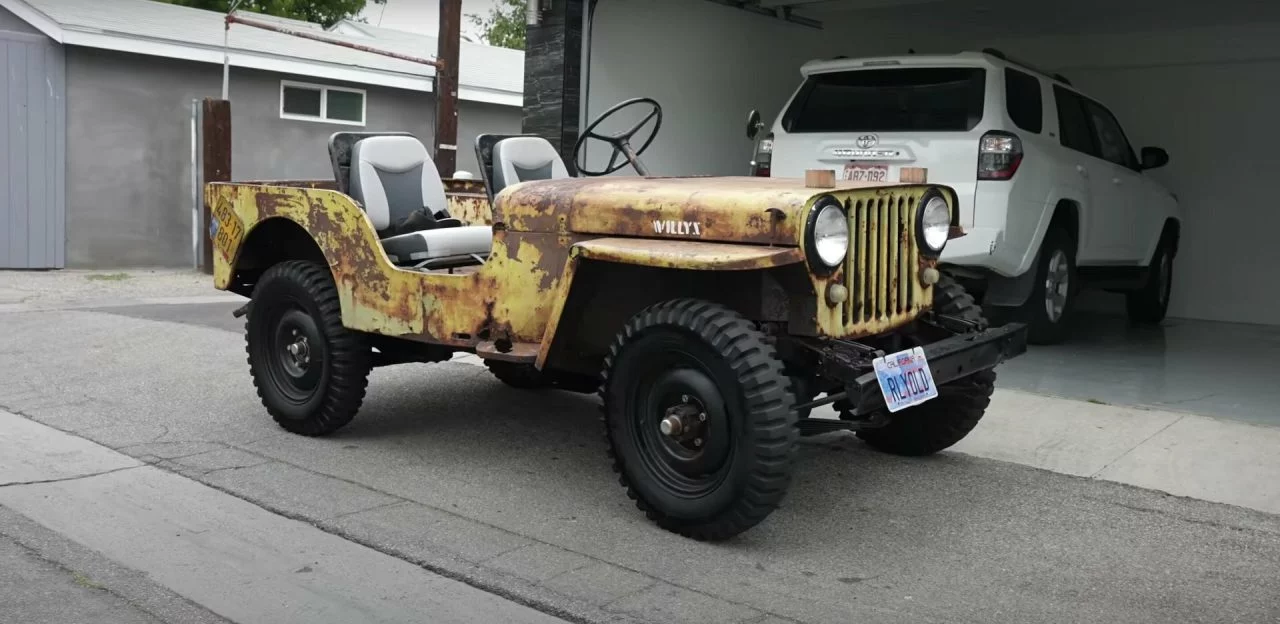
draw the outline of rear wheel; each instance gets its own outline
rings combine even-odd
[[[856,435],[877,450],[903,456],[922,456],[934,454],[952,446],[964,438],[977,426],[989,404],[996,378],[995,370],[985,370],[939,387],[937,398],[892,414],[888,424],[882,427],[858,430]],[[986,326],[981,309],[971,296],[950,277],[944,276],[934,287],[933,310],[974,323],[980,328]],[[845,410],[840,417],[847,420],[854,418]]]
[[[1076,266],[1076,243],[1062,228],[1052,228],[1047,233],[1042,243],[1034,287],[1031,294],[1018,312],[1017,319],[1028,324],[1028,341],[1034,344],[1058,344],[1065,340],[1069,333],[1075,314],[1076,301],[1080,290]]]
[[[1127,311],[1129,319],[1134,323],[1157,324],[1165,319],[1170,299],[1173,275],[1173,266],[1174,254],[1172,242],[1167,235],[1161,240],[1149,269],[1148,282],[1140,289],[1126,294]]]
[[[251,376],[261,400],[268,412],[281,427],[293,433],[311,436],[328,434],[350,423],[362,403],[371,366],[371,349],[362,336],[343,327],[339,299],[330,274],[322,265],[304,261],[286,261],[265,271],[255,287],[246,322],[246,347]]]
[[[656,304],[632,318],[617,336],[605,361],[602,392],[605,427],[614,467],[627,491],[649,518],[665,529],[700,540],[724,540],[757,525],[779,504],[789,485],[797,430],[789,381],[771,344],[749,321],[725,307],[703,301],[683,299]]]

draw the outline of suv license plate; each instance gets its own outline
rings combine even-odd
[[[883,182],[887,180],[888,176],[888,166],[884,165],[869,165],[847,164],[844,169],[844,179],[849,181],[870,182]]]
[[[922,348],[916,348],[877,358],[872,363],[889,412],[895,412],[922,403],[937,397],[938,395],[926,357]]]

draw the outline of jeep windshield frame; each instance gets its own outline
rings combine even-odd
[[[980,66],[894,66],[816,73],[807,77],[781,118],[782,129],[791,134],[876,132],[971,132],[982,120],[986,109],[987,69]]]

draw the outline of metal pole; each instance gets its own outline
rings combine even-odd
[[[407,61],[439,68],[443,63],[440,59],[424,58],[396,53],[346,41],[338,40],[308,32],[291,29],[276,25],[244,18],[237,15],[227,15],[228,26],[233,23],[239,24],[307,39]],[[461,0],[450,0],[456,2]]]
[[[460,42],[461,0],[441,0],[439,4],[439,24],[437,57],[442,63],[443,67],[437,67],[437,87],[436,98],[437,118],[435,135],[436,145],[436,166],[442,174],[451,177],[456,170],[457,154],[457,111],[458,73]]]
[[[229,38],[231,22],[229,14],[224,30],[224,53],[223,76],[221,98],[223,100],[229,100]]]

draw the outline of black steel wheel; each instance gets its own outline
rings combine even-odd
[[[781,501],[789,484],[797,432],[790,383],[772,346],[750,322],[726,307],[703,301],[683,299],[656,304],[633,317],[617,336],[605,361],[602,393],[605,427],[613,466],[628,494],[648,517],[663,528],[698,540],[724,540],[761,523]]]
[[[255,288],[246,321],[246,347],[251,376],[261,400],[268,412],[281,427],[293,433],[314,436],[331,433],[350,422],[362,403],[371,366],[371,350],[361,336],[342,327],[340,301],[329,272],[322,265],[304,261],[288,261],[273,266],[262,275]]]
[[[939,387],[937,398],[890,415],[887,425],[880,427],[857,430],[856,435],[873,448],[884,452],[906,456],[924,456],[934,454],[952,446],[964,438],[977,426],[990,402],[996,379],[994,369],[976,373]],[[944,275],[934,287],[933,311],[974,323],[981,329],[986,323],[980,307],[966,290],[951,277]],[[836,404],[842,419],[852,419],[846,405]],[[944,336],[932,336],[935,340]]]

